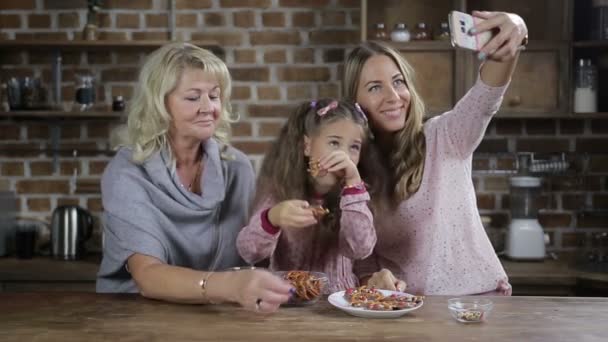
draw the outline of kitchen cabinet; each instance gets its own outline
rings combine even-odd
[[[467,12],[474,10],[503,11],[516,13],[522,16],[528,25],[530,41],[526,49],[522,51],[518,65],[500,111],[502,117],[539,117],[572,116],[573,71],[576,58],[592,58],[600,68],[598,116],[608,115],[608,41],[590,41],[588,35],[592,0],[540,0],[536,1],[522,0],[432,0],[426,1],[406,0],[402,1],[388,0],[373,1],[361,0],[361,40],[374,39],[374,24],[383,22],[389,34],[396,23],[405,23],[412,31],[418,22],[423,22],[434,31],[439,29],[441,22],[447,22],[447,14],[452,10]],[[421,88],[420,92],[428,105],[430,115],[434,115],[452,107],[456,102],[475,83],[480,63],[471,51],[453,48],[448,41],[411,41],[406,43],[390,43],[403,54],[416,70],[417,85]]]

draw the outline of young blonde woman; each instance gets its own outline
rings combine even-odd
[[[471,174],[472,154],[483,137],[487,125],[499,107],[515,67],[521,47],[527,40],[527,27],[518,15],[498,12],[473,12],[474,15],[486,20],[475,27],[473,35],[493,29],[498,34],[482,48],[478,56],[483,62],[476,83],[452,110],[422,123],[425,111],[422,99],[416,90],[412,68],[398,52],[381,43],[367,42],[354,49],[346,60],[344,89],[347,98],[360,104],[367,115],[375,138],[374,144],[385,158],[377,166],[377,179],[385,180],[384,194],[372,197],[384,211],[375,213],[378,242],[371,257],[357,264],[356,271],[363,283],[393,290],[405,290],[407,281],[408,293],[458,295],[489,293],[510,294],[511,290],[507,277],[483,229],[477,208]]]
[[[172,43],[161,48],[150,55],[142,69],[128,116],[128,140],[108,165],[102,179],[104,242],[103,258],[97,280],[97,292],[138,292],[147,297],[181,303],[236,302],[249,309],[265,312],[275,311],[280,304],[288,300],[291,286],[268,272],[255,270],[219,272],[244,263],[236,251],[236,236],[247,221],[247,214],[254,187],[254,173],[247,156],[226,144],[231,120],[230,105],[231,80],[226,65],[211,52],[186,43]]]

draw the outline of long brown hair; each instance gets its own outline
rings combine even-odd
[[[264,159],[258,179],[256,195],[253,205],[255,209],[269,195],[277,202],[294,199],[309,200],[313,198],[313,180],[308,172],[308,158],[304,153],[305,148],[304,141],[305,136],[311,137],[318,134],[322,126],[344,119],[350,120],[363,128],[363,142],[358,166],[362,179],[365,180],[373,168],[370,164],[377,162],[372,153],[368,151],[370,134],[367,120],[362,112],[352,103],[338,100],[338,106],[334,109],[330,110],[323,116],[317,115],[317,110],[328,105],[334,99],[323,99],[313,102],[301,103],[289,117]],[[333,232],[339,230],[339,219],[341,214],[339,204],[341,187],[339,185],[334,189],[324,196],[325,206],[329,209],[331,214],[326,216],[321,222],[321,226]],[[373,195],[374,183],[368,185],[370,195]]]
[[[368,59],[377,55],[385,55],[393,61],[402,73],[411,96],[411,100],[404,127],[393,134],[389,150],[377,154],[384,157],[378,166],[382,170],[377,170],[380,175],[385,174],[390,175],[380,188],[390,190],[391,205],[395,206],[418,190],[421,184],[424,167],[424,158],[426,149],[423,128],[423,119],[425,112],[425,106],[415,86],[413,69],[400,53],[384,43],[373,41],[368,41],[357,46],[348,56],[345,63],[344,81],[345,99],[356,102],[357,91],[363,66]],[[382,201],[384,196],[376,196],[372,201]],[[373,147],[379,150],[386,147],[377,144]],[[377,135],[382,133],[374,129],[372,124],[372,131]]]

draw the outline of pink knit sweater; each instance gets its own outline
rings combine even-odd
[[[376,242],[376,235],[373,223],[373,218],[367,204],[370,198],[366,190],[346,189],[343,194],[340,201],[341,215],[339,236],[335,243],[327,245],[322,243],[318,225],[297,229],[282,229],[272,226],[267,217],[268,209],[277,203],[269,198],[260,205],[251,218],[249,224],[241,230],[237,238],[237,248],[244,260],[252,264],[270,257],[270,269],[283,271],[294,270],[318,271],[326,273],[329,279],[329,286],[324,293],[330,293],[358,285],[358,279],[353,272],[353,260],[365,258],[371,254]],[[314,202],[310,205],[323,203]]]
[[[422,183],[418,191],[399,205],[396,211],[376,215],[376,225],[378,240],[372,256],[356,264],[356,274],[361,277],[368,275],[382,268],[389,268],[397,278],[402,279],[408,284],[406,291],[410,293],[432,295],[456,295],[477,294],[493,291],[498,294],[511,294],[507,276],[494,251],[482,225],[477,207],[475,192],[472,181],[472,154],[482,139],[487,126],[492,116],[498,109],[507,86],[501,87],[490,87],[479,80],[452,110],[425,122],[426,152]]]

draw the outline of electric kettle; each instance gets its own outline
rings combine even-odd
[[[78,206],[72,205],[64,205],[56,208],[52,214],[51,229],[51,251],[53,258],[67,260],[74,260],[82,258],[85,253],[85,243],[91,236],[93,228],[93,217],[88,211]]]

